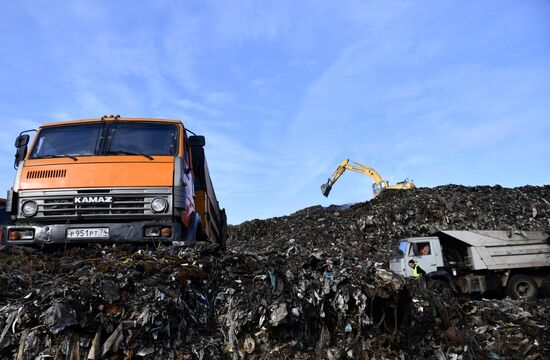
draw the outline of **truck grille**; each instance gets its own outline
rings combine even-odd
[[[65,169],[55,169],[51,170],[32,170],[27,172],[27,179],[33,179],[54,178],[61,178],[66,177],[67,170]]]
[[[160,216],[157,214],[153,213],[150,207],[151,200],[160,197],[167,199],[171,209],[171,188],[156,188],[154,189],[141,189],[93,190],[41,191],[29,191],[20,194],[19,210],[25,201],[32,200],[36,201],[38,208],[37,214],[31,219],[51,219],[55,218],[72,219],[76,218],[80,219],[91,218],[134,218],[137,216]],[[102,197],[108,196],[112,197],[112,201],[108,203],[95,202],[89,203],[75,203],[75,197],[83,197],[91,198]],[[160,215],[167,215],[172,212],[170,212]]]

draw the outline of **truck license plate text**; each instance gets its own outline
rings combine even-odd
[[[109,239],[109,228],[77,228],[73,229],[67,229],[67,239],[82,238],[96,238]]]

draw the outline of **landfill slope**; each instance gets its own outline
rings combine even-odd
[[[499,186],[483,186],[469,187],[457,185],[447,185],[433,188],[422,188],[411,190],[386,190],[372,200],[342,207],[333,205],[328,207],[316,206],[304,209],[287,216],[268,219],[247,221],[239,225],[230,227],[230,243],[233,249],[249,250],[270,249],[284,246],[291,241],[308,248],[341,249],[345,256],[374,259],[378,261],[387,260],[394,250],[397,240],[407,237],[431,235],[441,230],[550,230],[550,186],[527,186],[510,189]]]
[[[422,358],[431,359],[550,359],[550,303],[548,299],[537,299],[523,303],[508,299],[455,298],[443,293],[419,287],[416,281],[404,280],[385,270],[397,240],[403,237],[427,235],[442,229],[491,229],[550,230],[550,186],[507,189],[500,187],[467,187],[450,185],[435,188],[406,191],[385,191],[374,200],[347,207],[311,207],[283,217],[250,221],[229,228],[230,237],[226,251],[210,245],[137,248],[130,245],[77,247],[48,250],[0,247],[0,359],[400,359]]]
[[[299,254],[325,253],[339,269],[374,263],[384,266],[393,255],[399,239],[418,236],[427,236],[443,230],[550,230],[550,186],[527,186],[510,189],[499,186],[474,186],[447,185],[434,188],[422,188],[411,190],[385,190],[373,200],[348,206],[310,207],[286,216],[262,220],[248,221],[229,229],[231,250],[239,252],[295,252]],[[377,353],[392,358],[405,354],[418,358],[443,358],[455,356],[466,358],[550,358],[550,301],[546,299],[533,300],[525,304],[511,299],[483,301],[470,298],[453,299],[444,294],[425,292],[413,283],[408,285],[413,297],[412,324],[400,327],[403,344],[394,338],[384,351],[363,348],[362,352],[372,356]],[[434,315],[433,307],[441,305],[448,314],[447,324],[442,325],[440,316]],[[379,333],[375,339],[385,339]],[[434,304],[432,299],[442,299]],[[294,266],[286,263],[283,268]]]

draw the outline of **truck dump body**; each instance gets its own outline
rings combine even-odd
[[[473,270],[501,270],[517,268],[529,268],[550,266],[550,251],[549,234],[541,231],[477,231],[442,231],[435,234],[439,237],[444,249],[457,249],[461,248],[467,252],[465,257],[467,265]],[[456,244],[457,240],[460,244]]]
[[[195,204],[197,212],[200,214],[203,227],[204,234],[209,238],[217,241],[224,245],[227,231],[227,223],[225,211],[220,208],[212,183],[203,147],[191,144],[192,154],[192,159],[195,176],[194,182],[195,196]]]

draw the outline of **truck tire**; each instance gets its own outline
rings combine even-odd
[[[522,274],[518,274],[513,276],[509,279],[507,287],[507,291],[508,295],[515,299],[528,299],[535,298],[538,294],[538,287],[536,283],[530,276]]]

